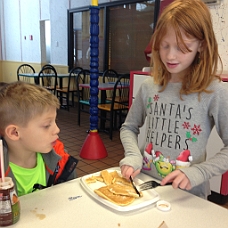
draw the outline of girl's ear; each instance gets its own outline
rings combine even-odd
[[[203,49],[203,41],[201,41],[198,48],[198,52],[200,53]]]
[[[6,135],[9,139],[14,140],[18,140],[19,138],[19,133],[17,129],[18,127],[15,125],[8,125],[5,130],[5,137]]]

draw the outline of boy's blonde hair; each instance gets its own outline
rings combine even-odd
[[[210,12],[207,6],[200,0],[176,0],[165,8],[158,20],[156,28],[152,38],[153,39],[152,46],[152,54],[151,63],[153,67],[153,75],[155,83],[161,85],[162,87],[161,91],[164,91],[171,76],[162,62],[159,55],[159,50],[162,38],[164,37],[167,31],[167,28],[172,27],[176,33],[177,43],[179,43],[179,47],[182,52],[186,53],[190,51],[182,39],[180,29],[183,29],[187,37],[193,37],[201,41],[201,49],[200,53],[197,53],[196,57],[189,69],[189,71],[183,79],[182,83],[182,87],[180,91],[180,96],[184,94],[189,94],[197,92],[200,94],[202,92],[212,92],[207,90],[208,85],[216,78],[221,81],[220,76],[216,76],[219,60],[222,68],[222,63],[218,51],[218,46],[214,32]]]
[[[22,126],[26,126],[26,125],[32,118],[45,112],[50,108],[54,108],[58,109],[60,105],[59,106],[59,101],[56,96],[55,96],[45,89],[40,86],[19,81],[10,83],[2,88],[0,91],[0,135],[4,136],[4,130],[9,124],[13,124]]]

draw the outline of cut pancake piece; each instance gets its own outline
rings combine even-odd
[[[88,177],[86,180],[85,180],[87,184],[94,183],[96,182],[96,178],[93,176]]]
[[[112,184],[113,178],[111,174],[106,170],[102,170],[100,173],[100,174],[103,179],[105,184],[108,185]]]
[[[120,176],[116,170],[109,173],[112,175],[113,179],[117,177],[121,177]]]
[[[128,186],[132,186],[131,182],[126,179],[126,178],[118,176],[117,178],[116,176],[113,182],[116,183],[118,183],[123,184]]]
[[[94,176],[94,177],[97,181],[104,182],[104,180],[100,175],[98,176]]]
[[[126,185],[115,183],[109,186],[109,191],[110,191],[115,194],[118,195],[128,196],[136,198],[139,198],[139,195],[138,195],[133,187],[133,186]],[[142,194],[140,191],[140,196],[141,198]]]
[[[120,206],[126,206],[132,203],[135,199],[134,197],[119,195],[114,194],[109,190],[110,186],[104,186],[106,187],[102,187],[98,189],[95,189],[94,192],[101,197],[111,202]]]

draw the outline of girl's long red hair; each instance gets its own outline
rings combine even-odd
[[[202,42],[202,51],[196,55],[196,57],[192,64],[182,82],[182,87],[180,91],[180,96],[186,94],[206,92],[212,92],[207,90],[207,88],[214,79],[222,80],[217,74],[219,63],[222,69],[222,62],[218,52],[218,46],[214,32],[210,12],[207,6],[200,0],[176,0],[165,8],[160,16],[154,33],[152,37],[153,41],[152,46],[152,53],[151,64],[153,68],[153,75],[155,83],[161,85],[161,91],[164,91],[171,76],[162,62],[159,55],[159,49],[162,38],[166,35],[167,28],[171,26],[174,29],[178,43],[185,47],[185,52],[190,51],[184,43],[183,38],[182,40],[180,29],[184,30],[186,36],[193,37]]]

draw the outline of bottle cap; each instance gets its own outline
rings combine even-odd
[[[171,208],[171,206],[169,202],[163,200],[159,200],[161,201],[158,201],[156,205],[158,207],[156,208],[162,211],[169,211]]]
[[[4,189],[2,190],[7,189],[14,187],[14,185],[11,177],[5,177],[4,179],[4,183],[1,177],[0,180],[0,189]]]

